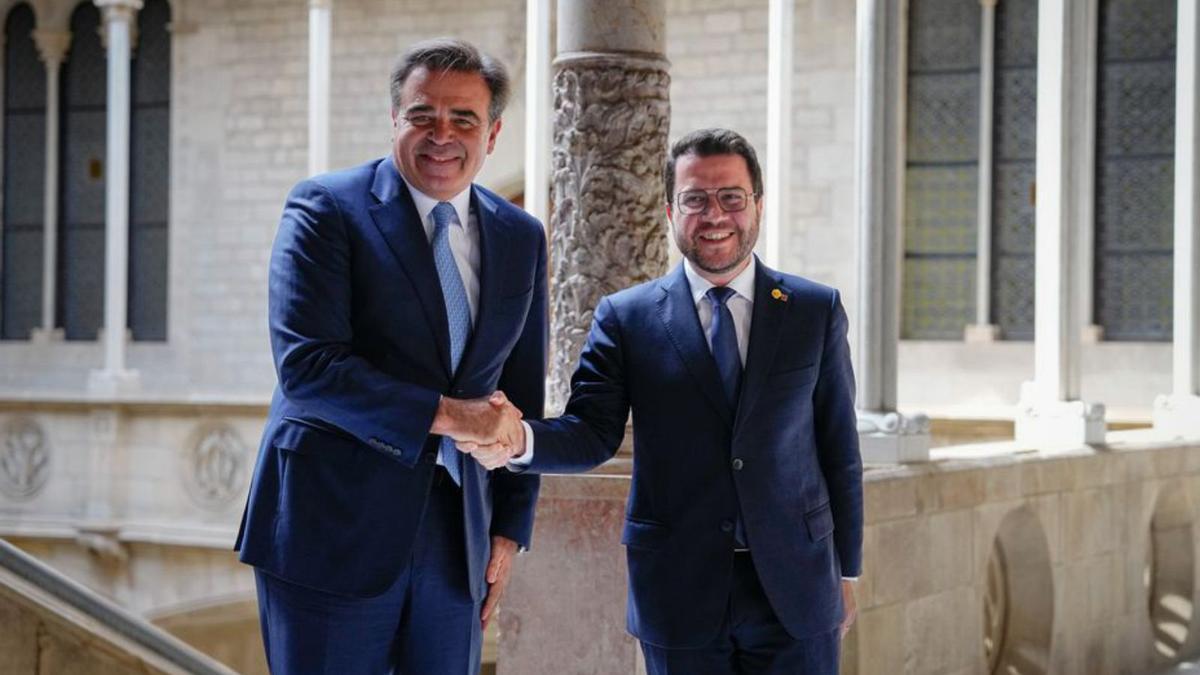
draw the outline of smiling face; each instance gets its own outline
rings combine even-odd
[[[485,157],[492,152],[501,126],[500,120],[489,121],[488,111],[491,95],[485,80],[479,73],[444,70],[432,71],[421,65],[409,74],[401,91],[399,107],[392,110],[394,159],[401,173],[414,188],[435,199],[446,201],[467,188],[481,169]]]
[[[722,154],[703,157],[690,153],[678,157],[675,166],[675,194],[691,190],[705,190],[709,192],[708,202],[701,212],[690,215],[680,213],[673,194],[666,207],[677,246],[702,276],[715,285],[724,285],[738,275],[749,263],[758,234],[761,211],[761,196],[749,198],[743,211],[726,212],[719,205],[715,191],[722,188],[741,188],[750,196],[754,192],[746,161],[738,154]]]

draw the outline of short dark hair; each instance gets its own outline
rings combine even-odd
[[[481,51],[468,42],[456,38],[442,37],[419,42],[411,46],[397,61],[390,74],[390,96],[393,110],[399,110],[402,89],[408,77],[416,68],[423,66],[432,71],[447,71],[477,73],[482,76],[490,91],[489,122],[499,119],[507,103],[509,94],[509,78],[506,68],[500,61]]]
[[[691,154],[701,157],[730,154],[736,154],[744,159],[749,173],[754,194],[760,197],[763,193],[763,185],[762,172],[754,149],[744,137],[732,130],[716,128],[710,128],[694,131],[677,140],[671,148],[664,170],[667,203],[671,203],[674,197],[676,163],[678,158],[684,155]]]

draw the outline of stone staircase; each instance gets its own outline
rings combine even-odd
[[[0,672],[9,675],[81,675],[156,674],[233,675],[233,671],[130,612],[75,582],[0,538]]]

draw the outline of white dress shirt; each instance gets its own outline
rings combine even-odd
[[[457,222],[450,224],[448,233],[451,250],[465,289],[473,328],[478,315],[478,305],[480,282],[480,251],[478,222],[470,208],[470,187],[448,200],[453,207],[457,216]],[[425,230],[426,236],[431,243],[435,225],[432,213],[439,201],[419,191],[405,180]],[[440,451],[436,455],[436,464],[444,466]]]

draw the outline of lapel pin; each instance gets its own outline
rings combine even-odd
[[[783,293],[780,289],[776,288],[771,291],[771,297],[776,300],[783,302],[788,302],[788,294]]]

